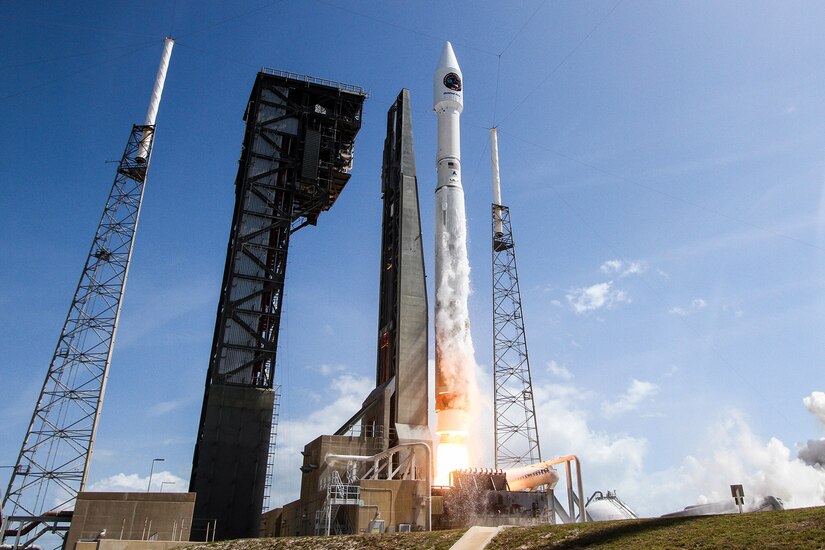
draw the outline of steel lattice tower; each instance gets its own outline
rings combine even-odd
[[[43,517],[47,512],[71,510],[77,493],[85,487],[113,346],[143,195],[148,163],[137,161],[138,150],[146,146],[151,151],[155,126],[134,126],[131,133],[73,299],[3,502],[3,509],[8,515],[9,527],[18,522],[20,527],[5,534],[14,537],[40,522],[54,521]]]
[[[145,125],[133,126],[62,330],[2,504],[4,514],[0,540],[11,539],[13,547],[27,547],[47,532],[66,534],[77,494],[85,489],[113,347],[142,201],[155,132],[155,119],[173,42],[167,38]]]
[[[541,456],[523,316],[514,243],[508,207],[500,204],[501,200],[498,179],[498,157],[496,132],[494,127],[491,131],[491,140],[493,148],[493,165],[495,202],[492,206],[492,231],[493,327],[494,378],[495,458],[495,468],[507,468],[541,462]]]

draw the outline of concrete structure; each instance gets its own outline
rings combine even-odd
[[[191,533],[192,522],[195,500],[195,493],[156,493],[80,492],[77,499],[70,529],[66,538],[65,549],[73,549],[78,542],[99,540],[108,542],[129,543],[127,547],[132,548],[135,541],[165,541],[180,545],[182,541],[188,541],[193,534],[198,539],[198,534]],[[200,540],[205,540],[206,532],[200,534]],[[115,546],[107,546],[114,550]]]
[[[402,90],[388,113],[382,177],[383,210],[376,387],[365,400],[362,407],[333,435],[322,435],[304,447],[300,499],[265,515],[262,534],[273,536],[312,535],[430,529],[430,490],[432,478],[431,435],[428,424],[428,391],[427,346],[428,312],[410,106],[408,90]]]
[[[265,68],[257,75],[245,113],[246,129],[235,185],[236,197],[198,433],[189,490],[197,493],[196,522],[217,520],[217,539],[247,538],[257,536],[264,497],[269,485],[270,444],[274,407],[274,371],[290,235],[300,228],[316,224],[320,213],[331,208],[349,180],[355,136],[360,128],[365,91],[355,86]]]

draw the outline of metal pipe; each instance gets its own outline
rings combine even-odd
[[[495,233],[497,237],[503,235],[503,224],[500,207],[502,204],[500,182],[499,160],[497,136],[497,128],[493,126],[490,131],[492,166],[493,188],[493,199],[495,218]]]
[[[566,476],[567,486],[568,508],[568,513],[570,518],[574,518],[573,519],[575,523],[574,498],[572,480],[571,465],[570,461],[565,461]]]
[[[165,82],[172,50],[174,43],[173,39],[167,37],[164,41],[164,47],[157,73],[156,78],[146,116],[144,126],[155,126],[156,118]],[[140,143],[136,157],[137,162],[144,163],[148,162],[149,135],[145,132],[143,137]]]
[[[425,442],[411,442],[409,443],[401,443],[392,448],[372,456],[328,454],[325,457],[325,461],[328,465],[330,461],[339,460],[349,460],[363,462],[376,461],[386,457],[400,447],[414,447],[419,446],[424,447],[427,452],[427,462],[429,466],[427,473],[427,495],[429,495],[427,499],[427,523],[426,530],[431,531],[431,512],[432,500],[431,495],[433,474],[432,451],[430,445]]]
[[[152,479],[153,475],[153,471],[155,462],[161,462],[166,460],[163,458],[156,458],[152,460],[152,461],[150,469],[150,473],[148,485],[146,491],[149,492],[151,488]]]

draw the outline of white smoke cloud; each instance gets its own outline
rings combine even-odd
[[[627,262],[622,260],[615,259],[606,261],[600,266],[600,270],[604,273],[609,274],[617,274],[621,277],[632,275],[639,275],[647,271],[648,267],[646,263],[639,261],[631,261]]]
[[[726,418],[713,427],[707,453],[703,458],[688,457],[682,468],[687,485],[697,492],[697,499],[700,503],[721,500],[730,497],[729,484],[743,484],[746,496],[761,497],[770,495],[781,498],[788,509],[825,504],[825,471],[806,464],[803,460],[791,458],[791,452],[779,439],[771,437],[766,443],[755,435],[741,412],[733,410],[728,413]]]
[[[99,480],[91,484],[87,490],[93,492],[145,492],[149,486],[149,476],[144,477],[137,474],[130,474],[121,473]],[[188,492],[189,482],[175,475],[168,471],[161,471],[152,473],[151,482],[151,491],[155,492],[159,492],[162,488],[164,492]]]
[[[609,281],[602,283],[598,283],[588,287],[574,288],[569,290],[566,295],[567,300],[573,311],[578,314],[582,314],[605,307],[607,308],[611,307],[615,304],[625,302],[631,302],[625,291],[613,289],[613,281]]]
[[[709,426],[706,436],[694,452],[684,458],[678,466],[660,470],[645,469],[645,458],[649,444],[646,439],[621,432],[611,433],[594,429],[588,421],[587,405],[593,402],[594,392],[569,384],[534,384],[539,429],[546,457],[574,453],[581,459],[584,471],[586,497],[596,490],[616,489],[620,497],[642,517],[658,516],[664,513],[680,510],[686,506],[730,499],[730,484],[742,484],[749,500],[769,496],[781,498],[787,508],[814,506],[825,504],[825,470],[819,461],[825,449],[825,439],[811,442],[794,458],[789,448],[777,438],[763,439],[756,435],[741,411],[729,410]],[[644,384],[631,385],[624,397],[653,395],[654,391]],[[818,401],[815,397],[806,401],[806,405]],[[562,481],[558,490],[565,491]]]
[[[707,303],[704,299],[700,298],[696,298],[691,301],[689,308],[674,307],[669,310],[669,313],[680,316],[686,316],[690,315],[707,307]]]
[[[803,398],[803,402],[807,409],[818,418],[821,422],[825,424],[825,392],[813,391],[810,396]]]
[[[644,400],[656,394],[658,390],[658,386],[651,382],[632,379],[627,391],[615,402],[602,402],[602,408],[603,414],[609,418],[621,413],[628,412],[637,409]]]
[[[806,444],[800,448],[798,455],[799,459],[811,466],[825,467],[825,439],[821,439],[819,440],[808,440]]]
[[[809,465],[825,468],[825,439],[808,440],[806,444],[800,447],[798,454],[799,459]],[[821,422],[825,424],[825,392],[814,391],[810,396],[803,398],[803,403],[809,411]]]

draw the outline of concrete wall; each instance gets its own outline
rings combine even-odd
[[[195,493],[103,493],[81,492],[78,496],[65,548],[72,549],[80,539],[95,539],[102,530],[106,529],[106,535],[102,539],[107,542],[124,541],[138,541],[154,537],[160,541],[189,541],[195,500]]]
[[[429,499],[427,481],[399,480],[360,480],[361,495],[364,505],[358,509],[357,522],[358,532],[367,532],[371,520],[375,519],[376,513],[380,511],[380,519],[384,519],[386,530],[397,531],[400,524],[410,524],[412,529],[419,528],[424,529],[427,524],[428,503]]]

